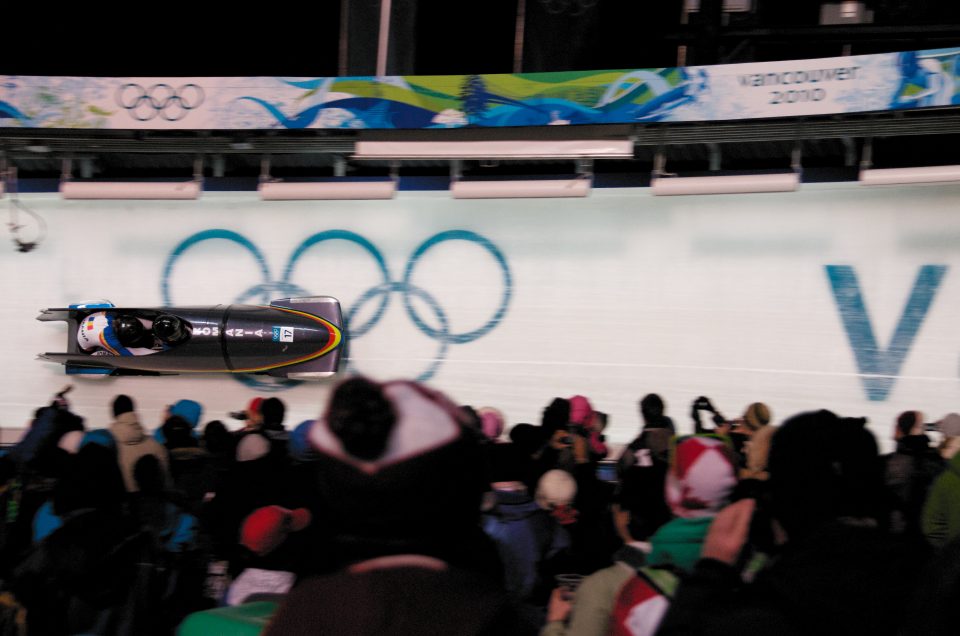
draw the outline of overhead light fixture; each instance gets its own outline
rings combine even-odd
[[[916,167],[889,169],[861,169],[859,175],[859,184],[864,185],[888,185],[960,182],[960,165],[948,165],[944,166]]]
[[[60,192],[63,199],[197,199],[202,191],[201,183],[197,181],[171,182],[84,182],[67,181],[60,184]]]
[[[665,172],[666,160],[664,153],[660,151],[655,153],[651,184],[652,195],[660,196],[785,192],[798,190],[801,180],[801,151],[797,145],[791,153],[791,171],[782,173],[683,177]],[[711,147],[710,169],[719,169],[721,161],[720,146]]]
[[[410,141],[360,141],[356,143],[353,158],[358,160],[391,159],[533,159],[558,158],[562,159],[585,158],[634,158],[634,145],[632,140],[600,140],[517,141],[448,141],[432,142]]]
[[[800,175],[794,172],[771,174],[714,176],[700,177],[656,177],[652,180],[651,189],[653,194],[659,196],[688,195],[781,192],[796,191],[800,183]]]
[[[500,181],[470,181],[456,180],[451,183],[450,190],[453,198],[464,199],[503,198],[542,198],[587,197],[591,190],[591,179],[582,177],[573,179],[504,180]]]
[[[374,200],[392,199],[395,195],[399,179],[396,165],[391,168],[391,177],[387,179],[348,179],[344,177],[346,166],[343,161],[338,161],[335,166],[335,178],[331,180],[313,181],[284,181],[270,177],[270,157],[264,157],[261,161],[261,172],[258,190],[262,200]]]
[[[350,181],[301,182],[271,181],[260,182],[258,189],[262,200],[340,200],[363,199],[390,199],[394,197],[396,190],[396,184],[395,180],[372,181]]]
[[[158,181],[140,182],[128,181],[116,182],[94,181],[72,181],[71,160],[66,158],[63,163],[63,171],[59,189],[63,199],[103,199],[134,200],[139,199],[150,200],[159,199],[182,200],[198,199],[202,191],[202,163],[199,159],[195,162],[194,177],[191,181]]]

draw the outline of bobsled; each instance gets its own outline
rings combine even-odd
[[[155,375],[197,373],[263,374],[293,379],[320,379],[334,375],[338,369],[344,342],[341,308],[338,299],[323,296],[275,299],[268,305],[230,305],[128,308],[115,306],[109,302],[73,305],[42,310],[37,319],[41,321],[65,321],[68,325],[66,353],[40,353],[40,359],[62,363],[68,374],[93,375]]]

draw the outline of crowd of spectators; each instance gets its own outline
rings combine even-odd
[[[219,420],[203,422],[203,405],[186,398],[170,404],[161,421],[145,428],[132,397],[118,394],[112,401],[113,420],[97,428],[72,411],[65,392],[38,409],[20,442],[0,452],[0,634],[191,634],[192,623],[215,613],[229,622],[231,610],[265,604],[265,634],[631,634],[955,634],[960,575],[960,414],[931,422],[919,411],[904,411],[893,420],[894,452],[882,456],[865,420],[819,409],[776,420],[769,405],[754,401],[737,418],[727,418],[704,396],[692,400],[690,427],[675,425],[662,398],[652,392],[638,401],[641,428],[633,442],[613,451],[603,435],[608,418],[584,395],[550,400],[539,423],[508,424],[496,407],[466,407],[419,383],[351,377],[338,383],[318,417],[287,428],[282,400],[255,398],[238,414],[243,429],[231,431]]]

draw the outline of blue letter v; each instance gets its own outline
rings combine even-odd
[[[842,265],[827,265],[826,270],[839,311],[869,400],[882,401],[888,397],[904,360],[927,313],[947,268],[941,265],[925,265],[920,268],[909,298],[886,350],[881,349],[877,342],[860,289],[854,267]]]

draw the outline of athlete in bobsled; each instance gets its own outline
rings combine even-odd
[[[77,343],[83,351],[92,355],[137,356],[148,355],[165,350],[187,338],[189,333],[182,320],[174,315],[162,314],[152,321],[129,314],[116,314],[115,312],[99,311],[89,315],[81,321],[77,335]]]

